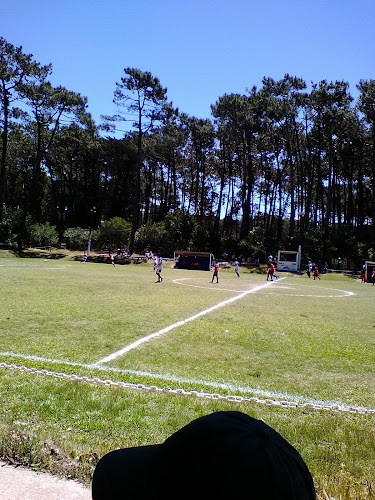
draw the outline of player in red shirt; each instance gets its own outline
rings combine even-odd
[[[314,281],[316,278],[320,280],[321,279],[319,275],[319,269],[317,265],[316,264],[314,271]]]
[[[277,278],[276,279],[280,278],[278,276],[274,274],[275,270],[275,265],[271,262],[270,261],[267,277],[267,282],[270,276],[271,280],[272,281],[273,281],[273,277]]]
[[[214,267],[213,276],[211,282],[212,283],[214,282],[215,276],[216,278],[216,283],[219,283],[218,277],[219,271],[219,266],[218,262],[215,262]]]

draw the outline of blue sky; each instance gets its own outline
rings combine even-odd
[[[24,53],[32,53],[38,62],[53,65],[52,83],[80,93],[88,98],[88,108],[99,125],[101,115],[115,114],[116,110],[112,102],[116,81],[120,81],[125,67],[135,67],[159,77],[162,85],[168,88],[167,98],[184,113],[201,118],[211,117],[210,106],[226,93],[244,93],[255,84],[259,88],[264,75],[280,80],[286,73],[303,78],[308,85],[325,79],[329,81],[344,80],[349,82],[352,95],[357,96],[356,85],[360,79],[375,79],[375,0],[265,0],[256,2],[251,0],[89,0],[0,0],[1,36],[14,45],[23,47]]]

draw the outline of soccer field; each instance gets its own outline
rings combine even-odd
[[[33,434],[33,439],[52,437],[73,458],[91,456],[94,449],[99,456],[115,447],[159,442],[193,418],[216,409],[236,409],[261,419],[276,429],[299,450],[313,474],[318,493],[345,498],[358,498],[374,490],[375,436],[375,316],[374,307],[375,287],[341,275],[323,275],[320,281],[284,273],[277,281],[267,282],[265,275],[243,271],[238,279],[233,269],[220,270],[218,284],[211,284],[211,272],[175,270],[168,262],[163,268],[163,283],[158,283],[151,264],[110,265],[57,260],[7,258],[0,260],[1,287],[0,348],[1,389],[5,403],[2,412],[2,455],[10,432],[16,426]]]

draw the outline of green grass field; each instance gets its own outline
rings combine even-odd
[[[113,448],[160,442],[192,419],[218,409],[236,409],[263,420],[277,430],[298,449],[312,472],[319,498],[375,498],[375,313],[374,309],[375,287],[342,275],[325,274],[320,281],[283,273],[277,282],[266,282],[265,275],[243,271],[238,279],[232,269],[220,270],[220,284],[210,284],[211,272],[175,270],[167,263],[163,269],[164,282],[158,284],[151,264],[112,265],[77,262],[69,259],[0,258],[1,291],[0,312],[0,385],[3,404],[0,413],[0,455],[11,461],[74,477],[89,484],[97,458]],[[51,441],[61,452],[51,453]],[[122,382],[135,384],[125,388]]]

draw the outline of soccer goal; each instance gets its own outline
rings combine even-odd
[[[177,251],[176,251],[174,253],[175,268],[179,269],[202,270],[211,270],[213,264],[214,256],[212,253],[204,252]]]
[[[366,280],[368,283],[372,283],[372,274],[375,268],[375,262],[369,261],[365,261],[366,271]]]
[[[277,260],[277,271],[283,271],[296,272],[300,270],[301,260],[301,246],[299,246],[298,251],[289,251],[279,250]]]

